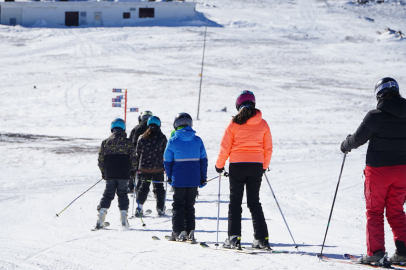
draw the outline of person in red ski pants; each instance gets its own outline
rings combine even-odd
[[[375,95],[378,101],[377,109],[369,112],[354,134],[348,136],[341,145],[341,152],[347,153],[369,141],[366,158],[365,179],[365,191],[367,226],[366,232],[367,236],[367,254],[360,259],[360,263],[377,263],[385,257],[384,222],[384,214],[385,210],[388,222],[392,229],[396,247],[396,251],[390,259],[392,263],[406,262],[406,217],[403,207],[406,197],[406,100],[400,96],[398,83],[392,78],[387,77],[379,80],[375,87]]]

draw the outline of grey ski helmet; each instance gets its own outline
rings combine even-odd
[[[180,113],[175,117],[173,127],[174,125],[175,130],[180,126],[188,126],[192,127],[193,126],[193,122],[192,117],[187,113],[183,112],[181,113]]]
[[[395,91],[399,92],[399,86],[395,79],[389,77],[385,77],[378,81],[375,86],[375,95],[378,101],[386,92],[391,91]]]
[[[147,121],[149,117],[153,116],[153,113],[150,111],[144,111],[140,114],[139,118],[139,122],[146,121]]]

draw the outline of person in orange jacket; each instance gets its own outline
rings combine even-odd
[[[240,248],[241,234],[241,227],[242,201],[245,185],[247,192],[247,205],[250,210],[252,218],[254,230],[254,240],[252,246],[255,248],[270,249],[268,238],[268,231],[259,196],[259,192],[263,174],[270,163],[272,152],[272,138],[270,129],[267,123],[262,117],[261,111],[255,108],[256,104],[254,94],[250,91],[244,90],[238,97],[236,101],[236,107],[238,114],[234,117],[227,127],[223,136],[217,161],[215,166],[217,173],[222,173],[226,162],[229,157],[229,165],[230,199],[228,217],[228,237],[223,244],[223,248]]]

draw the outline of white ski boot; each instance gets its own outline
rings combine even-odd
[[[98,219],[96,224],[95,229],[98,229],[103,228],[103,224],[104,224],[107,213],[108,208],[101,208],[99,211],[98,215]]]
[[[128,229],[129,227],[129,225],[127,217],[128,211],[126,210],[120,210],[120,218],[121,224],[123,228]]]

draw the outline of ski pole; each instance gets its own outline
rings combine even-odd
[[[165,187],[165,191],[164,204],[163,210],[165,214],[166,208],[166,202],[167,190],[168,176],[166,175]]]
[[[326,238],[328,231],[331,219],[334,206],[338,190],[342,174],[345,161],[347,153],[344,153],[343,161],[342,164],[341,168],[337,185],[335,192],[335,193],[332,205],[326,230],[323,242],[321,251],[319,255],[319,258],[321,258],[325,243]]]
[[[291,232],[284,216],[277,200],[273,190],[266,174],[265,172],[264,174],[266,179],[271,190],[273,196],[279,209],[285,223],[292,239],[295,245],[295,247],[299,252],[298,246],[295,241]]]
[[[221,174],[219,174],[219,184],[218,201],[218,208],[217,225],[217,238],[216,245],[215,243],[216,248],[219,246],[218,241],[219,227],[219,223],[220,207],[220,195],[221,179]]]
[[[134,188],[133,191],[133,197],[132,216],[133,217],[135,216],[134,207],[135,203],[134,202],[136,195],[136,181],[138,177],[138,171],[137,169],[136,175],[133,181]]]
[[[59,213],[58,214],[57,213],[55,217],[59,217],[59,215],[63,212],[71,205],[79,198],[83,195],[88,191],[98,184],[99,182],[103,180],[103,178],[98,181],[92,186],[80,195],[75,199],[66,207]]]

